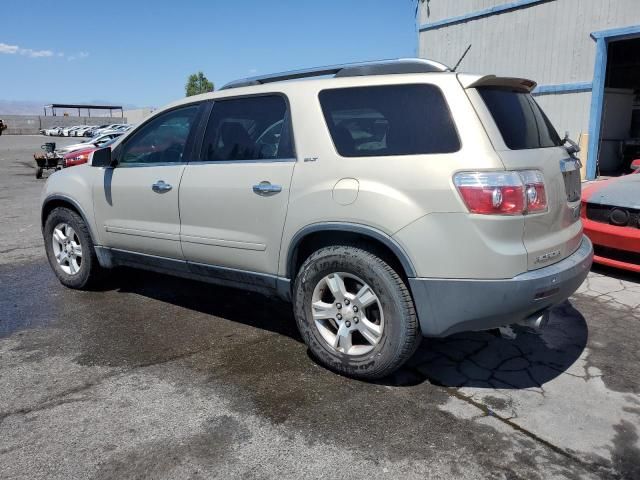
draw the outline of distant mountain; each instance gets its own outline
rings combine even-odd
[[[20,101],[0,100],[0,114],[11,115],[36,115],[43,114],[43,106],[48,102],[30,101]]]
[[[0,99],[0,114],[9,115],[41,115],[44,113],[43,106],[56,102],[52,101],[20,100],[4,100]],[[78,102],[84,104],[115,105],[119,103],[102,100],[94,100],[86,102]],[[139,108],[131,104],[122,105],[125,110],[129,110]],[[103,113],[96,111],[95,116],[109,115],[107,111]],[[92,116],[95,114],[92,111]]]

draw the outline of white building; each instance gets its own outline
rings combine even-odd
[[[419,55],[454,66],[469,44],[471,49],[459,67],[459,71],[529,78],[537,82],[538,86],[534,94],[562,136],[568,130],[572,138],[581,140],[588,179],[601,174],[620,174],[627,167],[630,157],[640,158],[640,0],[418,0],[420,4],[419,17]]]
[[[135,109],[124,111],[124,115],[126,116],[128,123],[133,125],[137,125],[154,112],[155,108],[148,107],[144,108]]]

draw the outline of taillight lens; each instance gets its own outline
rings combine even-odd
[[[543,176],[541,172],[536,170],[520,171],[519,173],[525,186],[525,193],[528,213],[537,213],[547,211],[547,200]]]
[[[534,170],[528,171],[486,172],[465,172],[457,173],[454,177],[454,183],[467,207],[471,213],[491,215],[521,215],[527,213],[538,213],[547,209],[547,202],[543,176],[541,172]]]
[[[90,155],[93,150],[90,151],[72,152],[64,156],[63,165],[65,167],[69,167],[79,165],[88,162]]]

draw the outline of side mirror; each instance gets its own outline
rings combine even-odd
[[[630,166],[631,170],[635,171],[637,173],[640,169],[640,159],[636,159],[632,161]]]
[[[107,147],[103,148],[97,150],[93,152],[91,165],[94,167],[110,167],[114,166],[112,161],[111,148]]]

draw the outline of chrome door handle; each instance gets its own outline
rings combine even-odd
[[[252,187],[254,193],[261,195],[269,195],[278,193],[282,191],[282,186],[273,184],[267,181],[263,181],[258,184]]]
[[[166,183],[162,180],[158,181],[152,185],[152,190],[157,193],[164,193],[169,191],[172,189],[172,185]]]

